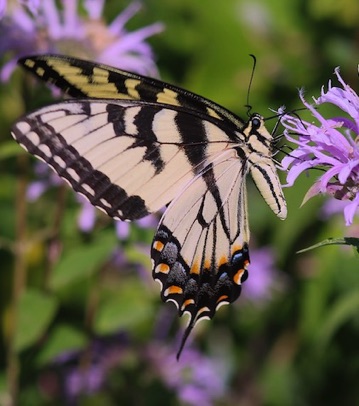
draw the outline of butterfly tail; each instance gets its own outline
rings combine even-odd
[[[183,350],[188,338],[194,327],[196,323],[196,317],[191,317],[190,321],[188,325],[185,330],[184,334],[183,334],[179,349],[176,356],[177,361],[179,360]]]

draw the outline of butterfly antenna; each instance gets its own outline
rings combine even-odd
[[[191,319],[183,335],[179,349],[176,356],[177,361],[178,361],[180,357],[185,345],[188,338],[194,327],[196,323],[196,317],[191,317]]]
[[[255,56],[252,54],[250,54],[250,58],[251,56],[253,60],[253,65],[251,74],[248,87],[247,94],[247,99],[245,107],[247,107],[247,115],[249,118],[252,107],[249,102],[250,94],[251,89],[255,71],[256,67],[257,60]]]

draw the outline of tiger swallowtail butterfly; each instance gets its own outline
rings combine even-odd
[[[266,130],[262,116],[253,113],[246,122],[216,103],[175,86],[157,80],[96,63],[65,56],[41,55],[21,58],[19,64],[44,81],[59,88],[66,94],[74,98],[41,108],[19,119],[12,128],[12,135],[23,148],[45,162],[69,183],[71,187],[113,218],[123,220],[139,219],[168,205],[159,223],[151,248],[153,278],[161,284],[161,299],[175,303],[180,316],[187,313],[190,317],[177,357],[179,357],[188,335],[199,320],[212,318],[221,305],[233,302],[240,295],[242,282],[247,278],[249,232],[247,210],[246,175],[250,173],[259,191],[273,212],[283,220],[286,216],[286,203],[273,159],[273,136]]]

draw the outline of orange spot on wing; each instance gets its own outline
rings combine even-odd
[[[169,265],[168,265],[164,263],[160,263],[155,269],[155,273],[159,273],[168,274],[170,270],[170,269]]]
[[[206,270],[210,269],[211,265],[211,261],[207,259],[205,259],[204,262],[204,269],[208,269]]]
[[[180,287],[175,285],[171,285],[173,286],[170,286],[165,290],[164,295],[166,296],[174,294],[181,294],[183,293],[183,289]]]
[[[233,281],[238,285],[242,284],[241,283],[241,279],[244,272],[244,269],[241,269],[236,272],[236,273],[233,277]]]
[[[188,299],[184,301],[181,307],[182,312],[186,307],[191,305],[195,303],[194,299]]]
[[[191,275],[192,274],[196,274],[198,275],[200,273],[200,269],[199,264],[197,260],[195,260],[190,270]]]
[[[161,252],[163,250],[164,246],[164,245],[161,241],[157,240],[153,243],[153,248],[158,251]]]
[[[228,295],[224,295],[220,296],[217,300],[217,303],[227,300],[228,300]]]

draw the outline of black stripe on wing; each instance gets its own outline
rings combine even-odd
[[[153,130],[153,121],[155,116],[158,112],[158,109],[150,108],[141,108],[132,123],[137,130],[138,135],[134,133],[134,141],[131,147],[133,148],[140,147],[144,147],[145,151],[142,158],[152,163],[157,173],[159,173],[165,169],[165,164],[161,156],[160,145],[157,141],[157,137]],[[120,109],[118,105],[109,103],[106,108],[108,113],[108,122],[113,124],[114,131],[117,135],[126,133],[125,123],[126,125],[125,114],[125,109]]]

